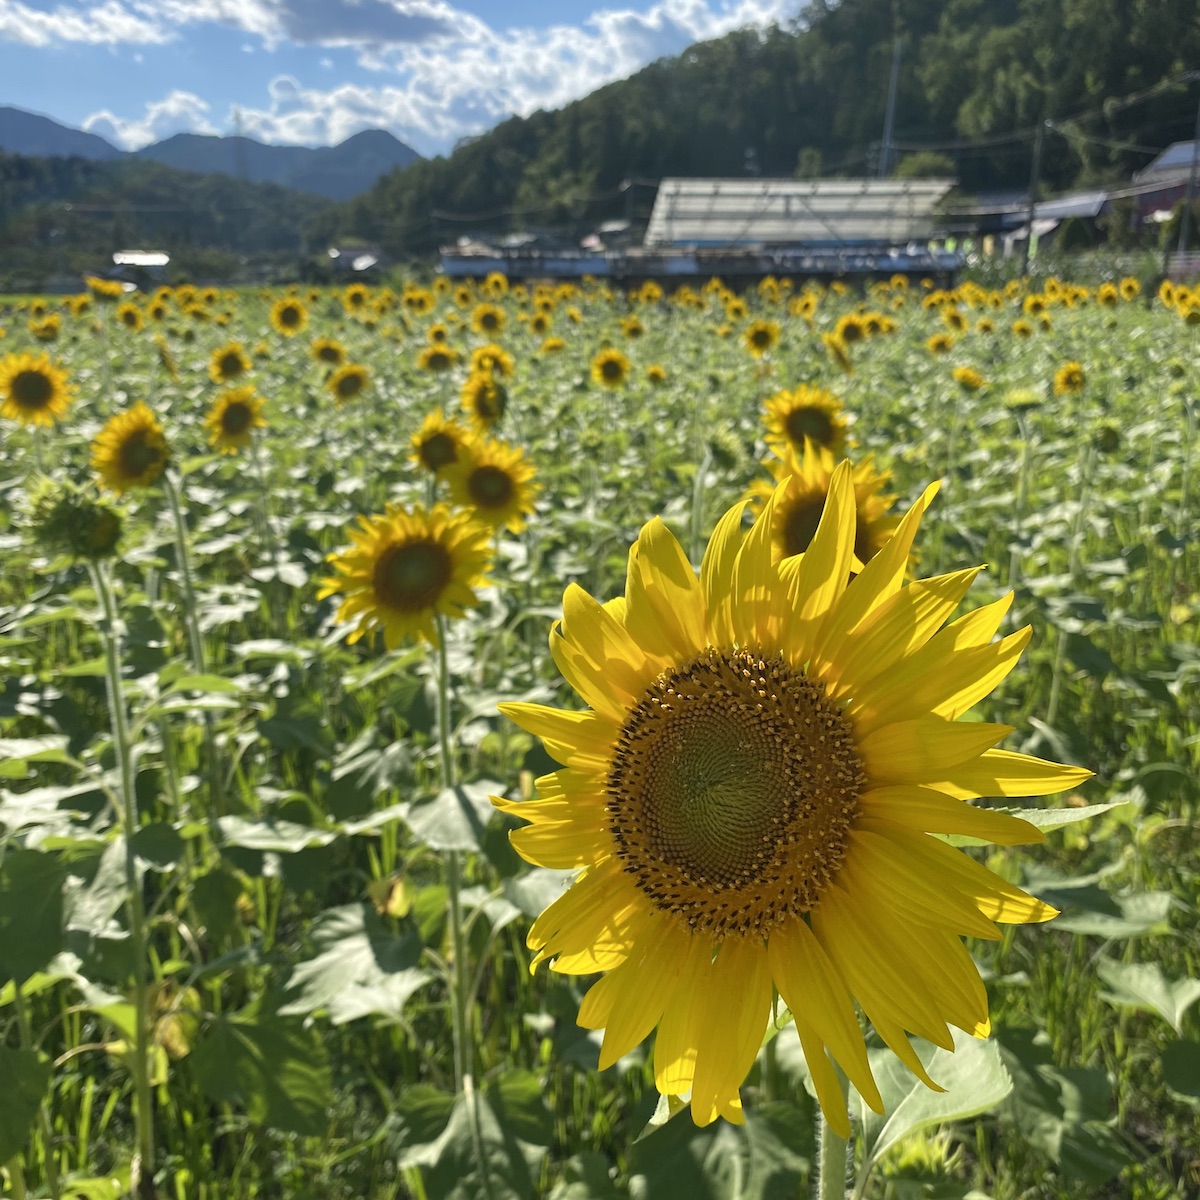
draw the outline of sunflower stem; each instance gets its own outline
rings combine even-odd
[[[206,659],[203,641],[198,622],[196,593],[188,543],[188,534],[182,508],[180,492],[170,471],[163,474],[164,486],[173,514],[180,571],[184,590],[184,622],[187,632],[193,669],[200,675],[206,672]],[[211,712],[204,712],[205,752],[209,779],[210,818],[218,817],[223,809],[221,775]]]
[[[697,565],[701,560],[703,547],[702,542],[704,517],[706,477],[713,460],[712,448],[706,443],[703,456],[698,467],[694,482],[689,537],[690,562]]]
[[[134,843],[138,822],[133,759],[121,676],[121,634],[111,582],[106,564],[91,561],[88,568],[103,611],[102,636],[105,648],[106,680],[111,727],[119,770],[121,811],[124,837],[126,901],[129,913],[134,982],[134,1006],[135,1040],[132,1066],[135,1086],[135,1120],[138,1150],[133,1169],[134,1191],[137,1195],[137,1179],[152,1179],[154,1159],[153,1117],[149,1059],[150,1033],[147,1020],[148,992],[145,914]]]
[[[1016,417],[1022,443],[1021,458],[1018,476],[1018,487],[1011,526],[1013,531],[1013,541],[1010,548],[1010,558],[1005,590],[1013,592],[1019,583],[1022,560],[1020,539],[1027,501],[1031,458],[1031,446],[1030,431],[1025,414],[1018,410]]]
[[[44,1099],[38,1109],[37,1119],[39,1130],[45,1149],[46,1177],[52,1200],[60,1200],[61,1190],[58,1172],[58,1165],[53,1143],[53,1129],[48,1114],[48,1101]],[[21,987],[16,985],[14,999],[20,1032],[21,1044],[24,1049],[31,1050],[36,1049],[33,1036],[31,1019]]]
[[[845,1200],[846,1192],[847,1168],[849,1160],[849,1141],[838,1134],[822,1114],[819,1118],[818,1166],[816,1200]],[[834,1063],[834,1068],[845,1104],[848,1098],[848,1079],[840,1066]]]
[[[447,851],[446,871],[453,958],[450,982],[456,1094],[463,1094],[465,1081],[469,1081],[473,1067],[468,1025],[466,981],[466,941],[461,908],[461,866],[458,850]],[[455,773],[449,723],[449,676],[445,618],[439,612],[436,616],[438,643],[438,724],[442,782],[443,789],[455,787]]]

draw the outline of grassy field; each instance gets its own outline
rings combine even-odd
[[[250,294],[186,288],[124,299],[6,300],[0,308],[0,388],[5,434],[0,532],[0,1192],[17,1197],[320,1197],[783,1198],[812,1191],[820,1115],[799,1043],[782,1006],[742,1090],[747,1124],[698,1126],[659,1104],[648,1044],[599,1071],[599,1036],[575,1023],[590,978],[530,968],[529,926],[576,872],[522,862],[489,796],[528,799],[555,761],[496,707],[507,700],[579,706],[546,648],[569,583],[604,601],[623,592],[628,550],[646,521],[661,516],[696,566],[722,513],[786,471],[763,415],[769,402],[806,384],[838,401],[880,541],[933,479],[944,481],[917,538],[918,577],[983,565],[963,612],[1016,592],[1002,632],[1033,626],[1021,663],[969,716],[1015,727],[1004,747],[1094,771],[1079,789],[1027,801],[1047,838],[1035,846],[964,845],[968,853],[1062,911],[1050,924],[1006,927],[1001,941],[968,940],[991,1001],[992,1038],[917,1048],[945,1093],[931,1093],[870,1037],[888,1117],[873,1116],[851,1095],[856,1198],[1176,1197],[1200,1195],[1200,950],[1196,929],[1200,739],[1200,505],[1196,498],[1200,291],[1037,279],[994,291],[966,283],[951,293],[897,280],[860,291],[774,284],[736,297],[717,283],[676,292],[415,282],[402,288]],[[441,502],[485,521],[477,546],[495,556],[463,614],[408,626],[356,640],[339,571],[359,519]],[[495,505],[436,464],[445,448],[500,480]]]

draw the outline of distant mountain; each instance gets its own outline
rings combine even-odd
[[[413,163],[420,155],[386,131],[370,130],[354,135],[337,146],[312,148],[292,145],[267,145],[249,138],[179,134],[135,152],[139,156],[185,170],[233,175],[254,182],[270,182],[339,200],[349,199],[369,188],[381,175]]]
[[[32,157],[76,157],[97,161],[139,157],[191,172],[224,174],[255,183],[272,183],[336,200],[348,200],[368,189],[380,177],[421,158],[416,152],[384,130],[365,130],[330,148],[264,144],[250,138],[178,134],[128,155],[99,136],[63,126],[49,118],[12,107],[0,106],[0,151]]]
[[[123,152],[100,136],[64,126],[50,118],[10,106],[0,106],[0,150],[13,154],[42,157],[77,157],[97,161],[106,161],[121,157]]]

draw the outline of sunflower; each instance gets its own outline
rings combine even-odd
[[[498,344],[488,343],[473,350],[470,357],[470,373],[487,373],[507,378],[513,375],[515,368],[514,356]]]
[[[368,368],[359,364],[347,363],[334,372],[325,383],[339,406],[357,398],[365,392],[370,383],[370,373]]]
[[[449,327],[443,322],[436,322],[428,327],[426,331],[427,341],[431,344],[446,344],[449,340]]]
[[[440,407],[427,415],[421,428],[412,438],[413,453],[410,460],[436,476],[456,462],[468,438],[466,431],[454,420],[445,418]]]
[[[322,580],[318,600],[338,593],[344,597],[334,618],[341,623],[357,623],[347,640],[352,643],[381,630],[389,651],[410,635],[438,645],[437,617],[457,618],[479,603],[476,590],[485,583],[490,566],[490,529],[473,521],[468,514],[453,512],[445,505],[407,510],[393,504],[384,514],[358,518],[358,526],[347,530],[352,547],[328,556],[335,575]]]
[[[126,288],[122,281],[104,279],[95,276],[85,275],[84,282],[90,292],[99,298],[106,300],[113,300],[118,299],[125,294]]]
[[[645,332],[645,328],[641,320],[635,315],[631,315],[620,320],[620,325],[622,332],[627,339],[636,339],[642,337]]]
[[[667,379],[667,371],[661,364],[653,363],[646,368],[646,376],[648,381],[653,385],[657,387],[663,385]]]
[[[1011,330],[1014,335],[1021,338],[1028,338],[1034,333],[1033,327],[1030,323],[1022,318],[1019,318],[1012,323]]]
[[[434,343],[423,348],[419,353],[417,359],[417,366],[421,369],[436,373],[443,373],[452,369],[460,357],[458,351],[446,344]]]
[[[119,323],[135,333],[140,331],[143,327],[144,320],[142,312],[136,304],[126,300],[117,306],[116,313]]]
[[[1083,369],[1080,363],[1073,361],[1067,363],[1056,371],[1053,380],[1053,390],[1055,395],[1078,392],[1083,389],[1085,381]]]
[[[56,367],[44,353],[36,357],[19,353],[6,355],[0,362],[0,416],[15,420],[24,425],[51,427],[65,415],[71,399],[71,393],[66,372]]]
[[[931,487],[869,567],[850,581],[855,529],[851,468],[836,471],[819,531],[805,556],[774,563],[770,535],[783,485],[743,539],[739,504],[718,523],[698,576],[661,520],[646,524],[630,554],[625,596],[601,605],[573,584],[550,636],[554,661],[590,709],[563,711],[524,702],[500,707],[566,768],[538,780],[538,801],[493,800],[498,808],[531,823],[510,835],[517,852],[534,864],[582,871],[573,886],[536,920],[527,938],[538,962],[571,976],[604,973],[581,1003],[579,1024],[604,1031],[599,1067],[609,1067],[656,1029],[654,1080],[663,1095],[689,1095],[693,1121],[742,1120],[739,1090],[759,1051],[778,994],[790,1009],[820,1105],[834,1130],[849,1137],[847,1108],[830,1056],[840,1065],[871,1109],[883,1109],[855,1012],[856,1001],[881,1038],[924,1083],[936,1088],[907,1038],[910,1032],[952,1049],[951,1024],[981,1038],[989,1033],[987,994],[961,936],[1000,937],[995,925],[1046,921],[1056,913],[939,837],[957,833],[1004,845],[1041,841],[1040,830],[1015,817],[963,803],[980,795],[1044,795],[1078,785],[1089,772],[990,748],[1010,732],[1009,726],[956,720],[1009,673],[1030,637],[1029,627],[992,643],[1011,596],[968,615],[939,633],[978,571],[968,570],[905,586],[908,554]]]
[[[269,316],[271,326],[280,334],[287,337],[293,337],[307,326],[309,318],[308,310],[302,301],[295,297],[284,297],[273,303]]]
[[[952,377],[965,392],[976,392],[982,389],[986,383],[984,376],[977,370],[969,366],[959,366],[952,371]]]
[[[325,338],[317,338],[310,343],[309,353],[312,359],[317,363],[324,366],[336,368],[342,365],[346,360],[346,351],[343,345],[335,339]]]
[[[1105,307],[1113,307],[1118,303],[1119,297],[1119,293],[1117,285],[1111,282],[1105,282],[1097,289],[1096,296],[1097,303]]]
[[[488,373],[477,372],[470,375],[463,385],[460,396],[462,408],[470,417],[475,428],[486,431],[503,416],[507,406],[507,390]]]
[[[749,353],[758,359],[770,351],[778,342],[780,334],[780,326],[776,321],[758,320],[750,324],[743,333],[743,341]]]
[[[614,389],[622,386],[629,372],[630,366],[629,359],[615,347],[601,350],[594,358],[591,365],[591,375],[593,380],[602,386]]]
[[[365,284],[357,283],[346,287],[342,295],[343,307],[348,314],[357,315],[366,309],[370,296],[370,290]]]
[[[211,407],[205,421],[210,433],[209,444],[223,454],[234,454],[250,445],[255,429],[264,427],[268,424],[262,414],[266,402],[256,392],[252,384],[221,392]]]
[[[47,342],[56,340],[60,332],[61,324],[61,319],[58,313],[51,313],[40,319],[30,320],[27,325],[30,332],[38,341]]]
[[[838,320],[833,331],[835,336],[846,346],[850,346],[864,340],[867,336],[867,328],[861,317],[852,313],[843,316]]]
[[[1128,276],[1122,278],[1119,284],[1120,293],[1123,299],[1127,301],[1131,301],[1139,295],[1141,290],[1140,282],[1134,277]]]
[[[938,333],[930,336],[926,341],[925,345],[928,352],[932,355],[942,355],[948,353],[954,345],[955,339],[949,333]]]
[[[139,401],[133,407],[110,418],[93,442],[91,465],[97,471],[100,483],[120,495],[128,490],[152,485],[162,474],[170,458],[170,452],[161,425],[147,406]]]
[[[807,551],[818,527],[835,470],[835,458],[829,451],[809,442],[802,452],[787,447],[780,458],[763,464],[774,478],[771,482],[757,481],[751,485],[747,497],[755,506],[769,502],[779,484],[789,484],[776,500],[771,530],[773,555],[775,562]],[[900,518],[891,512],[896,497],[883,491],[890,481],[890,473],[875,471],[872,458],[868,457],[851,468],[856,518],[853,571],[858,571],[878,553],[895,533]]]
[[[489,335],[496,334],[503,330],[506,320],[505,312],[495,304],[483,303],[476,306],[472,314],[471,323],[472,328],[477,332]]]
[[[252,367],[252,363],[241,343],[231,342],[219,347],[212,352],[209,364],[209,374],[213,382],[221,383],[231,382],[239,378]]]
[[[786,446],[791,446],[802,453],[807,440],[836,454],[840,454],[846,444],[847,426],[840,400],[830,392],[806,385],[801,385],[793,391],[781,391],[766,401],[762,419],[768,444],[779,453]]]
[[[566,341],[560,337],[552,336],[545,339],[540,348],[540,352],[544,354],[555,353],[563,351],[566,347]]]
[[[519,533],[526,525],[525,517],[534,511],[534,499],[539,488],[533,480],[535,469],[525,458],[521,449],[491,439],[472,439],[461,448],[457,462],[445,472],[453,501],[492,529],[507,528],[510,532]]]
[[[542,336],[546,335],[551,327],[552,323],[551,319],[547,312],[542,311],[538,311],[531,315],[528,325],[529,332],[538,336]]]

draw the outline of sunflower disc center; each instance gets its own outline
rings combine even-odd
[[[229,404],[222,415],[222,424],[226,433],[236,435],[245,432],[251,423],[252,414],[249,406],[242,402],[238,401]]]
[[[821,446],[829,446],[833,439],[833,427],[829,414],[819,409],[814,408],[798,407],[788,413],[785,420],[785,427],[789,440],[798,446],[802,446],[806,437]]]
[[[501,509],[511,502],[514,492],[513,480],[507,472],[501,468],[490,464],[485,464],[475,468],[470,474],[469,483],[469,492],[476,505],[485,509]]]
[[[435,471],[456,461],[457,457],[457,452],[454,440],[448,433],[438,431],[432,434],[421,443],[420,456],[427,467]]]
[[[601,365],[601,373],[606,380],[615,381],[619,380],[623,374],[623,368],[620,362],[614,359],[607,359]]]
[[[128,435],[120,449],[120,462],[122,473],[128,478],[140,478],[160,464],[162,456],[159,448],[151,438],[146,430],[136,430]]]
[[[432,608],[440,598],[453,575],[453,563],[446,547],[433,539],[420,539],[389,546],[380,555],[375,567],[373,579],[375,593],[382,604],[400,611],[415,612]]]
[[[708,649],[684,666],[661,674],[630,713],[619,735],[607,781],[608,814],[622,864],[653,903],[716,937],[768,928],[814,908],[826,883],[837,873],[866,776],[848,722],[824,696],[824,688],[777,657],[767,658],[752,651]]]
[[[50,378],[41,371],[33,370],[22,370],[13,377],[10,386],[12,396],[17,404],[27,409],[42,409],[49,404],[54,394],[54,387]]]

